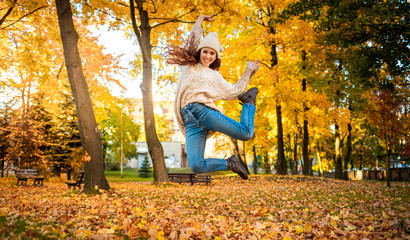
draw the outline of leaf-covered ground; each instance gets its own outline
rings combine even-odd
[[[17,187],[15,179],[0,179],[0,239],[62,239],[230,239],[410,239],[410,183],[401,183],[393,182],[393,188],[386,188],[384,182],[341,181],[319,178],[260,176],[252,176],[249,181],[243,181],[236,177],[216,177],[210,185],[169,184],[158,186],[145,183],[111,183],[112,189],[95,195],[86,195],[77,191],[68,190],[66,184],[53,180],[45,182],[46,187]]]

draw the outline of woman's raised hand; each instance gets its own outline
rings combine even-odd
[[[259,66],[260,60],[255,60],[257,61],[248,61],[246,65],[246,68],[252,71],[256,71],[255,72],[259,69],[260,65]]]
[[[259,62],[260,64],[260,60],[255,60],[257,61],[248,61],[246,65],[246,70],[244,71],[248,70],[251,71],[250,75],[251,79],[256,72],[257,72],[260,67]]]
[[[210,16],[206,15],[201,15],[201,17],[202,17],[204,21],[215,21],[214,17],[213,19],[214,15],[208,15]]]

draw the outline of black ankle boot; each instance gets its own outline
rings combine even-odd
[[[238,174],[241,178],[246,180],[248,179],[248,175],[246,170],[243,167],[237,158],[236,155],[232,155],[232,156],[227,159],[226,158],[227,164],[227,170],[230,170]]]
[[[255,106],[256,104],[256,96],[258,93],[258,89],[256,87],[252,87],[254,88],[251,88],[247,91],[239,95],[238,99],[239,99],[242,105],[246,103],[248,103]]]

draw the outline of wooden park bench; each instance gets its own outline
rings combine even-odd
[[[169,180],[172,182],[181,183],[190,183],[192,186],[194,183],[198,183],[203,182],[207,184],[211,182],[212,179],[210,175],[201,174],[191,173],[168,173]]]
[[[17,186],[21,186],[22,185],[27,186],[27,183],[28,179],[34,179],[34,181],[33,185],[36,186],[43,186],[44,177],[40,175],[36,169],[16,169],[15,172],[16,178],[17,176]]]
[[[81,171],[78,177],[77,181],[73,182],[66,182],[67,185],[70,190],[72,186],[75,191],[76,187],[78,187],[78,189],[81,189],[81,185],[84,181],[84,173],[85,172]]]

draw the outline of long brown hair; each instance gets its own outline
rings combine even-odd
[[[166,63],[170,64],[174,64],[182,66],[194,66],[200,62],[200,50],[197,49],[198,45],[194,37],[189,38],[185,47],[170,45],[166,47],[166,54],[165,52]],[[218,71],[221,65],[221,61],[217,55],[215,61],[208,67],[216,71]]]

